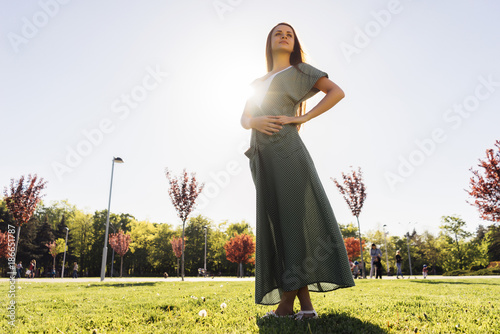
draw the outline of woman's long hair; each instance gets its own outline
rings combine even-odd
[[[281,25],[285,25],[291,28],[294,36],[294,47],[292,52],[290,55],[290,64],[295,67],[298,71],[302,72],[298,66],[298,64],[303,63],[305,59],[304,53],[302,49],[296,33],[294,29],[290,24],[281,22],[283,23],[279,23],[272,28],[268,35],[266,45],[266,56],[267,68],[268,72],[272,71],[273,63],[273,59],[271,41],[273,32],[277,26]],[[296,116],[300,116],[304,115],[306,107],[306,103],[304,100],[300,105],[296,112]],[[300,130],[300,124],[296,126]]]

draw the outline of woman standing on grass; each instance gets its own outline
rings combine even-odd
[[[265,316],[285,316],[294,314],[293,307],[295,298],[300,299],[301,311],[294,315],[299,319],[317,316],[310,299],[309,291],[322,292],[354,286],[346,250],[337,222],[312,160],[298,133],[300,125],[322,114],[338,103],[344,96],[343,91],[329,79],[327,74],[304,62],[300,44],[294,30],[289,24],[281,23],[273,28],[267,37],[266,52],[268,74],[252,83],[256,94],[247,101],[241,120],[242,127],[252,130],[250,148],[244,153],[250,160],[250,167],[257,194],[256,299],[257,304],[270,305],[279,304],[275,311],[268,312]],[[322,100],[308,112],[304,113],[305,101],[320,91],[326,94]]]
[[[401,275],[402,278],[404,278],[401,270],[402,260],[402,258],[400,254],[400,250],[397,250],[396,254],[396,258],[397,274],[397,279],[399,279],[399,275]]]

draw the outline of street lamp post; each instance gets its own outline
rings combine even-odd
[[[63,261],[61,273],[61,278],[64,278],[64,269],[66,253],[67,245],[68,233],[69,229],[68,227],[64,227],[66,228],[66,234],[65,245],[65,249],[63,259]]]
[[[115,252],[113,247],[112,252],[112,261],[111,268],[110,277],[113,277],[114,267],[114,254]],[[113,233],[117,233],[116,232],[114,228],[112,224],[111,226],[113,229]]]
[[[204,263],[204,276],[206,276],[206,264],[207,248],[207,226],[204,226],[205,234],[205,246]]]
[[[389,233],[385,231],[385,227],[388,225],[383,225],[384,238],[385,244],[386,259],[387,271],[387,275],[388,277],[390,273],[389,264],[388,256],[387,239],[387,233]]]
[[[412,268],[411,263],[410,246],[410,234],[408,231],[406,235],[407,236],[407,240],[408,254],[409,263],[410,271],[410,278],[412,275]]]
[[[106,259],[107,255],[107,246],[108,240],[109,224],[110,208],[112,189],[113,177],[114,167],[114,163],[121,163],[125,162],[120,158],[118,157],[114,157],[112,163],[112,169],[110,187],[109,199],[108,204],[107,217],[105,235],[102,260],[101,271],[101,276],[100,280],[103,281],[105,276]]]

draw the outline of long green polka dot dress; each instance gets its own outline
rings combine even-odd
[[[256,243],[256,259],[255,300],[257,304],[270,305],[279,303],[283,291],[291,291],[307,285],[310,291],[321,292],[355,286],[342,236],[333,212],[310,155],[299,135],[295,125],[287,124],[278,132],[268,136],[252,128],[250,148],[244,153],[248,158],[257,196]],[[274,75],[260,104],[250,99],[249,108],[253,117],[268,115],[283,115],[294,116],[300,103],[316,94],[319,90],[313,87],[319,78],[327,74],[306,63],[299,63],[299,70],[292,66]],[[252,85],[257,86],[263,82],[256,82]]]

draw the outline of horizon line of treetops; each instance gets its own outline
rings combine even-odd
[[[386,253],[389,260],[389,270],[394,273],[396,251],[400,250],[403,257],[403,272],[407,274],[411,271],[408,264],[408,242],[410,242],[411,265],[414,273],[420,272],[424,263],[430,268],[429,272],[438,273],[458,269],[483,268],[493,261],[500,261],[500,227],[494,224],[487,226],[479,225],[474,234],[464,230],[466,223],[458,217],[448,216],[443,218],[438,236],[426,231],[419,235],[415,230],[404,236],[390,236],[386,239],[383,231],[378,230],[362,233],[363,243],[363,255],[368,271],[370,264],[369,246],[374,243],[382,250],[384,271],[387,272]],[[69,228],[65,268],[65,273],[71,276],[73,262],[79,263],[79,276],[100,276],[107,210],[96,211],[92,214],[86,213],[66,201],[59,201],[47,206],[40,202],[29,220],[21,229],[16,260],[28,265],[33,258],[37,263],[37,277],[44,276],[49,277],[53,264],[60,270],[62,266],[62,256],[55,257],[50,254],[47,244],[66,237],[66,228]],[[253,275],[255,270],[254,257],[254,248],[245,249],[245,259],[236,261],[229,256],[226,245],[236,235],[249,235],[255,244],[255,236],[251,226],[245,221],[231,223],[227,221],[217,224],[201,215],[187,219],[185,231],[185,274],[189,276],[199,275],[199,269],[204,267],[205,255],[205,226],[207,244],[206,260],[207,272],[212,275]],[[179,263],[172,241],[182,235],[182,227],[164,223],[157,223],[146,221],[138,221],[130,214],[118,214],[110,213],[110,233],[122,232],[130,236],[129,251],[123,257],[123,276],[163,276],[165,272],[170,276],[178,275]],[[339,224],[346,246],[350,261],[360,261],[358,229],[353,223]],[[13,218],[7,209],[5,201],[0,199],[0,230],[5,233],[8,225],[15,225]],[[112,252],[108,251],[106,276],[110,277],[111,265],[115,277],[120,275],[119,255],[113,257]],[[4,257],[0,262],[1,266],[0,273],[4,277],[7,273],[7,261]],[[238,261],[246,264],[243,271]]]

